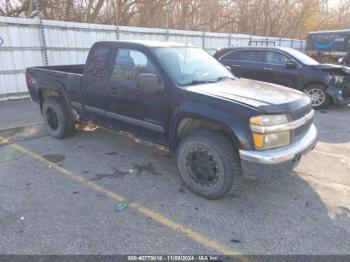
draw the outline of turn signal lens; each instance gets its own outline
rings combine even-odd
[[[263,123],[262,118],[260,117],[253,117],[251,118],[250,119],[250,124],[261,126]]]
[[[255,148],[259,149],[262,148],[263,148],[264,144],[264,134],[258,133],[253,133],[253,137]]]
[[[288,121],[287,116],[282,114],[283,115],[263,115],[251,117],[249,122],[250,122],[251,125],[265,126],[269,126],[281,124],[289,122]]]

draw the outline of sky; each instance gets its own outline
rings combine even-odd
[[[338,6],[340,1],[342,0],[328,0],[329,7],[333,8]]]

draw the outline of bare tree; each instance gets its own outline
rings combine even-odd
[[[338,29],[350,27],[350,0],[339,0],[338,5],[330,5],[328,0],[40,0],[43,18],[47,19],[106,24],[113,24],[148,27],[168,28],[205,31],[239,33],[259,35],[293,37],[304,38],[309,31],[328,29]],[[0,16],[35,17],[33,0],[0,0]]]

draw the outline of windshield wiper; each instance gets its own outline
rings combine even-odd
[[[224,80],[230,79],[234,80],[236,78],[229,76],[221,76],[216,79],[208,80],[193,80],[189,82],[185,83],[182,83],[181,86],[195,85],[200,84],[210,83],[214,83]]]
[[[200,84],[210,83],[214,83],[217,81],[213,80],[193,80],[191,81],[186,83],[182,83],[181,86],[195,85]]]
[[[234,80],[235,78],[231,76],[222,76],[217,78],[217,82],[224,80],[225,80],[229,79]]]

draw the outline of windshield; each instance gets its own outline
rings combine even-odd
[[[320,63],[318,62],[309,56],[297,50],[290,48],[289,50],[288,48],[288,53],[289,53],[293,56],[298,60],[304,64],[309,65],[317,65]]]
[[[168,47],[164,48],[155,48],[153,49],[157,57],[168,72],[179,85],[184,85],[215,82],[219,81],[223,79],[233,78],[233,75],[221,64],[217,60],[200,48],[188,47]]]

